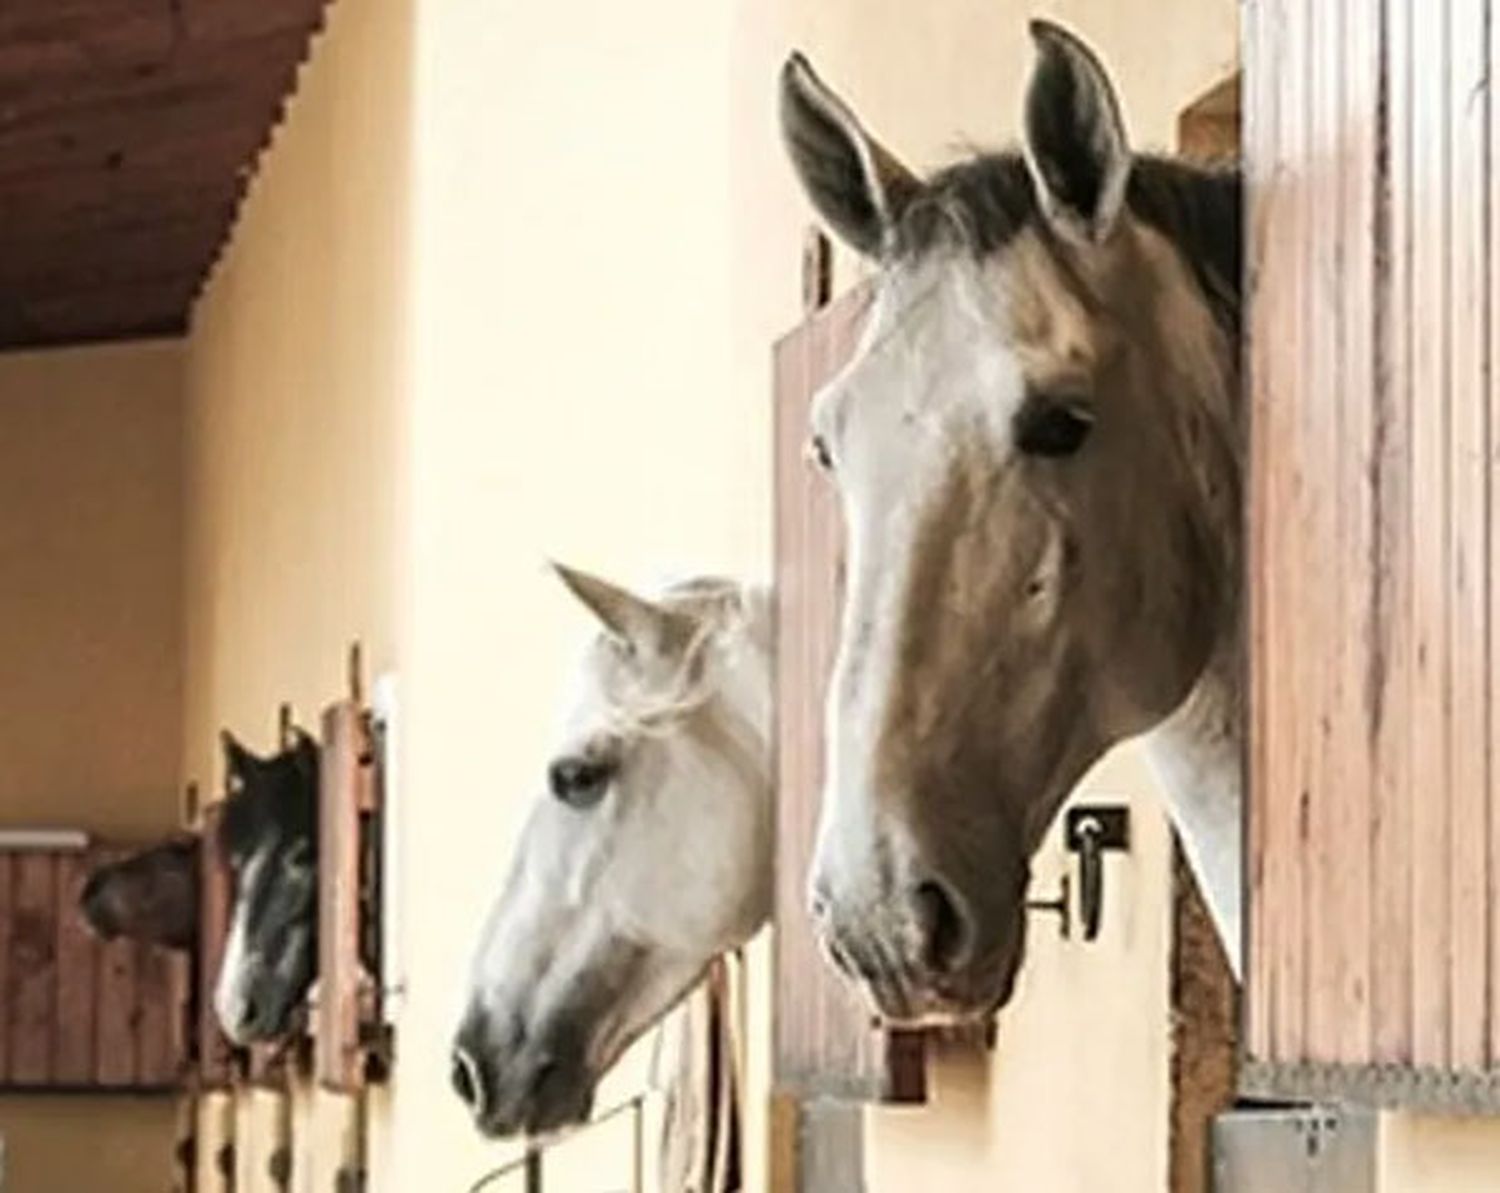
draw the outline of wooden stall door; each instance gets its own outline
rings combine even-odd
[[[320,788],[319,983],[315,1020],[315,1066],[319,1082],[327,1089],[353,1094],[365,1087],[373,1062],[382,1062],[385,1039],[380,1025],[379,890],[379,767],[371,720],[357,699],[350,698],[329,706],[323,714]]]
[[[1246,7],[1246,161],[1250,186],[1249,275],[1251,678],[1248,962],[1245,1084],[1251,1092],[1457,1109],[1500,1107],[1500,799],[1496,770],[1500,725],[1500,503],[1500,390],[1492,373],[1497,330],[1496,121],[1491,76],[1500,30],[1495,0],[1254,0]]]
[[[775,923],[774,1078],[778,1089],[798,1096],[863,1100],[920,1101],[924,1095],[922,1034],[882,1030],[855,989],[835,974],[820,952],[807,912],[806,889],[818,817],[823,769],[823,708],[826,680],[836,649],[843,531],[834,491],[806,458],[810,400],[852,355],[867,295],[858,289],[814,314],[775,347],[775,500],[777,633],[778,787]]]

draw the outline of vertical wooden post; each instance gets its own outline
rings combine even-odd
[[[196,979],[197,996],[198,1068],[200,1090],[222,1090],[230,1087],[235,1067],[235,1050],[221,1029],[214,1007],[214,990],[226,945],[232,896],[232,877],[228,858],[220,839],[220,826],[223,814],[222,803],[213,803],[202,808],[200,846],[200,941]]]

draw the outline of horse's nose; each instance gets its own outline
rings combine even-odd
[[[477,1055],[463,1044],[455,1044],[452,1059],[451,1079],[454,1090],[477,1120],[483,1120],[488,1112],[490,1099],[481,1061]]]
[[[972,915],[964,902],[948,884],[936,879],[927,879],[917,883],[912,889],[910,899],[918,944],[918,959],[923,969],[933,974],[951,974],[961,969],[970,958],[974,936]]]
[[[972,957],[975,938],[974,915],[964,899],[951,884],[931,876],[861,899],[839,899],[820,881],[810,890],[809,911],[832,962],[849,976],[879,984],[915,983],[919,987],[961,971]]]

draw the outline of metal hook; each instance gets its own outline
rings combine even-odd
[[[1129,851],[1129,809],[1123,806],[1090,805],[1074,808],[1068,812],[1065,824],[1065,839],[1068,849],[1078,855],[1080,876],[1080,913],[1082,921],[1082,939],[1089,943],[1097,939],[1101,928],[1104,901],[1103,854],[1106,850]]]

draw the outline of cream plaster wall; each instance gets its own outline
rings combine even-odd
[[[408,391],[407,348],[412,12],[408,0],[352,0],[333,4],[283,121],[263,158],[230,240],[193,314],[186,356],[186,706],[181,771],[214,795],[222,782],[216,732],[228,725],[255,750],[274,748],[277,705],[289,700],[300,723],[315,730],[321,707],[344,694],[347,646],[360,640],[369,677],[395,668],[404,414]],[[286,1104],[260,1093],[242,1094],[229,1116],[237,1128],[240,1189],[271,1189],[268,1161],[289,1124],[296,1190],[328,1189],[359,1129],[360,1108],[345,1098],[300,1088]],[[224,1119],[223,1107],[210,1105],[199,1120],[206,1139]]]
[[[178,756],[181,737],[181,350],[175,343],[146,343],[0,355],[0,759],[0,827],[47,825],[82,828],[105,839],[139,842],[163,834],[178,824]],[[172,1098],[0,1096],[0,1135],[5,1139],[5,1189],[10,1193],[110,1188],[125,1193],[156,1193],[169,1187],[176,1112]]]

